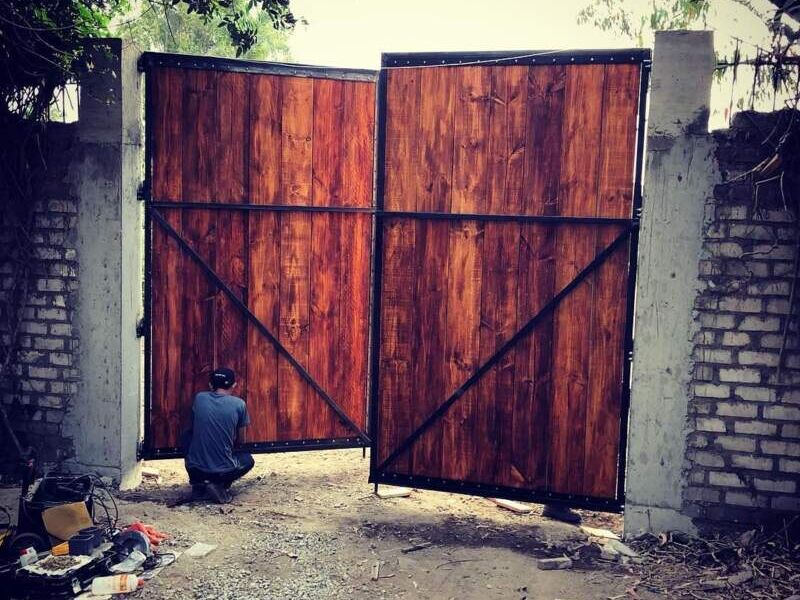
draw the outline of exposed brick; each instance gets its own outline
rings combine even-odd
[[[698,431],[715,432],[726,432],[726,424],[722,419],[714,418],[696,418],[696,427]]]
[[[732,359],[732,355],[730,350],[714,349],[712,348],[698,347],[695,352],[695,357],[698,361],[710,363],[719,363],[726,364],[730,363]]]
[[[762,387],[757,387],[742,385],[738,385],[734,391],[734,395],[737,396],[743,400],[752,401],[761,401],[763,402],[774,401],[775,397],[775,392],[773,389]]]
[[[791,480],[778,480],[754,478],[753,480],[753,484],[756,489],[760,491],[787,493],[791,494],[795,492],[796,488],[796,483]]]
[[[729,472],[709,471],[708,476],[709,480],[709,484],[714,485],[728,487],[744,487],[744,484],[741,480],[738,474]]]
[[[722,345],[727,346],[745,346],[750,343],[751,339],[749,334],[741,332],[731,332],[727,331],[723,333],[722,340]]]
[[[790,310],[790,304],[788,300],[784,299],[768,299],[766,307],[766,311],[769,313],[784,315],[789,314]]]
[[[739,467],[752,470],[769,471],[773,469],[773,459],[764,457],[759,457],[737,454],[733,454],[731,457],[731,464],[735,467]]]
[[[761,379],[760,371],[750,368],[721,368],[719,375],[721,381],[726,382],[749,383],[760,383]]]
[[[720,491],[712,488],[694,487],[688,487],[685,492],[686,498],[693,501],[712,502],[719,502],[720,498]]]
[[[725,503],[737,506],[760,507],[762,508],[769,506],[769,502],[766,498],[743,492],[729,491],[725,493]]]
[[[702,313],[699,317],[700,323],[702,326],[714,329],[731,329],[735,327],[735,320],[733,316],[729,315],[709,313]]]
[[[738,328],[744,331],[768,331],[772,332],[780,330],[780,319],[776,317],[751,316],[744,317]]]
[[[725,464],[724,459],[716,453],[698,450],[693,453],[693,459],[697,464],[710,467],[723,467]]]
[[[758,313],[762,311],[763,305],[761,298],[750,298],[724,297],[719,302],[719,309],[725,311],[751,313]]]
[[[738,357],[739,362],[744,365],[750,365],[776,367],[778,364],[778,354],[774,353],[747,351],[743,350],[739,352]]]
[[[778,467],[779,471],[787,473],[800,474],[800,460],[795,460],[783,458],[779,459]]]
[[[772,498],[771,507],[777,510],[794,511],[795,512],[800,511],[800,498],[796,496],[779,496]]]
[[[703,383],[699,384],[695,384],[694,389],[695,396],[724,399],[730,397],[730,386],[726,385],[720,385],[714,384]]]
[[[781,437],[786,438],[796,439],[800,438],[800,425],[796,424],[785,424],[781,426]]]
[[[764,454],[795,457],[800,456],[800,443],[772,440],[763,440],[760,445],[761,449]]]
[[[751,284],[747,287],[747,293],[753,295],[785,296],[789,295],[791,286],[789,282],[779,281],[764,281]]]
[[[755,452],[756,446],[755,440],[751,438],[739,436],[718,436],[714,442],[725,450],[741,452]]]
[[[788,390],[780,393],[780,401],[786,403],[800,403],[800,390]]]
[[[776,405],[764,407],[764,418],[768,419],[783,420],[789,420],[796,421],[800,420],[800,407]]]
[[[736,421],[734,424],[734,432],[738,434],[755,435],[774,435],[777,431],[777,426],[774,424],[757,421]]]

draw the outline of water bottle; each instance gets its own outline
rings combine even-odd
[[[135,592],[139,586],[144,584],[144,580],[134,575],[129,574],[127,575],[120,575],[100,577],[96,577],[92,582],[91,591],[93,595],[100,595],[130,593]]]

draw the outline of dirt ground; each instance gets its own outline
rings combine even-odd
[[[183,551],[195,542],[217,543],[219,547],[201,560],[182,556],[136,595],[142,598],[264,598],[287,599],[321,598],[544,599],[583,599],[608,598],[623,594],[633,579],[622,566],[576,567],[570,570],[542,571],[536,568],[536,557],[558,556],[586,540],[578,528],[541,518],[539,505],[530,514],[514,514],[482,498],[416,490],[409,498],[378,499],[367,481],[369,459],[362,459],[360,449],[257,456],[255,469],[233,488],[237,492],[232,504],[223,507],[201,503],[169,508],[169,504],[189,493],[188,483],[180,461],[157,461],[149,464],[161,470],[163,481],[158,485],[147,483],[137,490],[120,494],[121,523],[139,519],[171,535],[163,551]],[[620,531],[621,516],[583,512],[585,524]],[[428,543],[429,547],[404,554],[403,549]],[[377,561],[380,565],[378,580],[372,579]]]

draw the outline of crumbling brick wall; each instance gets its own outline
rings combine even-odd
[[[77,200],[70,196],[65,180],[75,136],[74,126],[53,124],[45,164],[42,200],[36,203],[31,234],[34,251],[28,297],[18,335],[19,348],[12,366],[13,376],[0,378],[0,397],[21,445],[34,447],[44,468],[52,467],[73,454],[72,441],[61,432],[63,419],[77,392],[79,372],[75,360],[78,341],[73,328],[73,318],[79,282],[79,270],[74,235],[78,206]],[[0,230],[0,300],[5,301],[14,282],[14,265],[10,257],[10,232],[4,223]],[[16,449],[4,428],[0,424],[0,476],[12,475],[18,460]],[[0,334],[5,348],[10,342],[7,319],[0,319]]]
[[[790,307],[799,230],[791,206],[790,190],[778,180],[754,187],[748,171],[771,154],[790,113],[765,114],[739,113],[728,130],[716,132],[717,160],[723,180],[707,203],[703,257],[698,267],[703,286],[695,304],[699,332],[695,338],[693,389],[689,407],[688,480],[685,496],[688,514],[700,520],[752,522],[800,511],[800,348],[798,344],[797,301]],[[778,363],[788,319],[789,333],[783,353],[783,369],[778,380]]]

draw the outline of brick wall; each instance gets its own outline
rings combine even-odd
[[[13,376],[0,379],[0,395],[13,427],[23,446],[33,446],[46,469],[73,455],[72,441],[62,434],[62,421],[77,391],[78,372],[73,358],[78,342],[72,327],[79,273],[74,236],[74,229],[77,216],[77,201],[70,197],[65,184],[66,170],[74,143],[74,128],[67,126],[54,126],[47,162],[42,200],[35,207],[32,241],[35,250],[28,299],[19,333],[19,350],[13,365]],[[5,300],[13,283],[14,266],[10,258],[8,229],[3,222],[0,228],[0,300]],[[12,473],[17,460],[16,451],[4,429],[0,437],[0,474]],[[0,334],[4,348],[10,343],[7,320],[3,317],[0,321]]]
[[[792,210],[786,210],[778,181],[759,186],[756,194],[751,179],[742,175],[766,157],[771,145],[762,142],[776,127],[790,116],[785,112],[771,115],[744,113],[737,116],[729,130],[715,132],[717,160],[723,180],[707,203],[703,257],[698,267],[704,286],[695,303],[699,332],[695,340],[693,390],[689,408],[690,426],[687,455],[689,470],[685,500],[689,514],[699,520],[758,521],[785,512],[800,511],[800,348],[798,344],[797,300],[793,312],[790,303],[798,229]],[[777,366],[787,319],[790,329],[780,381]]]

